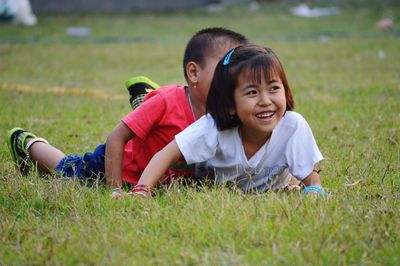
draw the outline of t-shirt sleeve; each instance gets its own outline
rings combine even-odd
[[[180,150],[187,164],[199,163],[204,162],[210,159],[215,156],[216,151],[218,144],[218,131],[214,121],[210,115],[205,115],[184,130],[180,133],[175,136],[175,139]]]
[[[131,112],[122,119],[122,122],[126,124],[138,137],[143,139],[150,131],[154,125],[158,124],[164,116],[166,108],[165,102],[163,98],[160,94],[156,94],[145,101],[137,108]]]
[[[285,151],[285,155],[291,174],[302,180],[308,176],[313,170],[316,163],[323,159],[323,157],[317,145],[315,140],[311,129],[306,121],[303,117],[299,116],[298,115],[296,123],[296,129],[293,134],[289,140]]]

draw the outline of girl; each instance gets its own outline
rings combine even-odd
[[[305,184],[304,193],[312,192],[320,194],[324,194],[319,175],[315,170],[316,164],[323,158],[318,148],[309,125],[301,115],[292,111],[294,107],[294,101],[282,66],[279,60],[272,50],[254,45],[244,45],[229,51],[224,58],[220,60],[216,68],[207,100],[207,114],[176,136],[174,140],[154,156],[144,171],[138,183],[132,190],[130,194],[139,194],[145,197],[151,195],[151,189],[160,179],[171,164],[183,157],[188,164],[197,164],[197,174],[207,174],[213,176],[217,183],[232,183],[245,192],[263,192],[269,189],[283,189],[290,180],[289,172]]]

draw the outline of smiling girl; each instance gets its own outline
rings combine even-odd
[[[323,159],[309,126],[301,115],[293,111],[294,101],[282,66],[278,58],[272,50],[255,45],[244,45],[231,50],[226,55],[218,64],[215,71],[207,101],[207,114],[176,136],[174,140],[154,156],[144,171],[138,183],[130,193],[149,197],[151,188],[157,183],[171,164],[182,158],[189,164],[196,164],[198,176],[211,175],[219,184],[231,183],[245,192],[262,192],[272,189],[282,189],[288,185],[291,177],[290,173],[305,184],[304,193],[313,193],[324,194],[319,175],[315,170],[317,163]]]

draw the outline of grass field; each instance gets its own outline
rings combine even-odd
[[[313,265],[400,265],[400,127],[400,32],[398,24],[393,30],[383,32],[375,29],[375,23],[384,16],[400,17],[400,4],[395,1],[357,1],[352,4],[339,5],[343,12],[336,16],[314,19],[297,18],[290,15],[285,4],[263,4],[258,12],[250,12],[244,7],[229,8],[221,13],[209,14],[200,10],[187,13],[110,15],[40,16],[38,25],[32,28],[9,24],[0,24],[0,265]],[[270,193],[259,195],[247,195],[219,187],[196,189],[176,184],[161,189],[154,200],[143,202],[136,199],[112,200],[104,187],[90,187],[33,172],[23,177],[14,169],[5,141],[6,131],[16,126],[30,129],[67,153],[80,153],[90,150],[105,140],[110,131],[130,109],[123,81],[132,76],[145,74],[161,84],[184,83],[181,60],[186,42],[195,31],[208,26],[224,26],[243,33],[256,43],[273,48],[283,61],[296,100],[296,108],[310,124],[324,157],[321,174],[327,196],[315,200],[298,194]],[[92,33],[89,37],[76,38],[66,35],[67,28],[74,26],[91,27]]]

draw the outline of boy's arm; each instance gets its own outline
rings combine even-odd
[[[183,157],[175,140],[173,140],[159,152],[155,154],[146,167],[141,176],[138,182],[137,186],[144,186],[150,189],[161,179],[167,170],[170,166],[172,164],[177,161]]]
[[[121,121],[113,130],[108,137],[106,142],[105,163],[105,169],[106,185],[111,188],[122,188],[122,165],[124,149],[126,143],[135,136],[135,133],[127,126]]]

